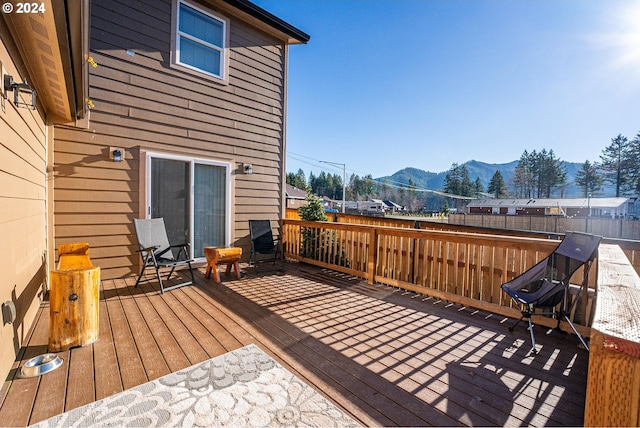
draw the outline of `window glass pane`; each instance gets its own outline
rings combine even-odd
[[[221,57],[221,53],[184,37],[180,37],[180,46],[179,54],[181,63],[190,65],[201,70],[206,71],[212,74],[219,76],[221,75],[220,61]]]
[[[208,246],[224,246],[226,242],[226,167],[202,164],[195,164],[194,191],[194,257],[204,257],[203,247]]]
[[[180,4],[180,15],[179,30],[192,36],[221,48],[223,47],[223,23],[192,8],[184,4]]]
[[[189,208],[190,202],[189,181],[189,163],[175,160],[152,158],[151,169],[151,218],[164,218],[166,230],[171,245],[189,242]]]

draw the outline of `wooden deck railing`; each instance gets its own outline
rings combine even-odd
[[[502,284],[518,276],[553,251],[559,242],[544,239],[438,231],[326,222],[312,222],[285,218],[282,222],[282,231],[286,257],[295,259],[367,279],[369,283],[382,283],[429,296],[511,317],[519,317],[520,313],[509,297],[499,288]],[[574,315],[574,320],[582,334],[588,335],[592,303],[588,299]],[[556,326],[556,321],[539,317],[538,323],[552,327]],[[590,288],[595,288],[595,275],[591,275]],[[576,277],[581,279],[582,271],[577,271]]]
[[[391,218],[387,217],[373,217],[360,215],[336,213],[331,213],[326,215],[328,221],[343,223],[376,226],[384,226],[409,229],[449,231],[450,232],[475,233],[494,235],[550,239],[554,238],[561,239],[562,233],[509,229],[485,226],[487,227],[443,223],[424,220]],[[640,241],[628,239],[611,238],[604,235],[602,243],[619,245],[636,271],[640,276]],[[287,208],[286,213],[286,219],[301,219],[297,209]],[[607,219],[601,219],[605,223]]]
[[[605,244],[600,246],[600,256],[598,274],[598,294],[591,334],[588,379],[585,407],[585,426],[640,426],[640,278],[627,259],[619,246]]]
[[[372,225],[318,222],[284,219],[282,225],[286,256],[292,258],[367,279],[369,283],[383,283],[421,294],[510,317],[519,317],[520,313],[500,288],[501,284],[517,276],[550,253],[557,245],[557,241],[543,239],[388,227]],[[637,248],[602,243],[597,263],[597,274],[590,275],[586,296],[571,315],[579,333],[590,337],[590,358],[585,413],[585,426],[638,426],[640,422],[640,288],[640,278],[629,257],[638,254]],[[536,323],[555,328],[555,320],[544,317],[536,317]],[[580,269],[573,278],[577,284],[581,282],[583,273]],[[568,330],[564,322],[561,327]]]

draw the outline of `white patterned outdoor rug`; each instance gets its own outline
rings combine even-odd
[[[317,392],[271,358],[258,347],[252,344],[190,367],[43,421],[35,425],[39,427],[94,427],[114,426],[147,427],[155,426],[170,427],[204,426],[265,427],[295,426],[326,427],[351,427],[360,425],[336,407]]]

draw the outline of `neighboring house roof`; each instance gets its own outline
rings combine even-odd
[[[310,40],[310,36],[302,31],[258,6],[247,0],[224,0],[224,2],[243,12],[244,12],[253,17],[288,36],[288,43],[301,43],[305,44]]]
[[[306,191],[300,189],[296,187],[289,184],[286,184],[286,197],[290,199],[302,199],[302,200],[306,199],[307,194]]]
[[[375,203],[379,203],[383,204],[386,208],[391,209],[395,208],[396,209],[400,209],[403,207],[389,200],[374,199],[370,199],[370,201]]]
[[[402,207],[402,206],[397,204],[392,201],[388,200],[384,200],[383,203],[389,207],[392,208],[401,209]]]
[[[578,207],[605,208],[618,207],[628,202],[629,198],[618,197],[618,198],[613,197],[611,198],[537,198],[515,199],[482,199],[474,200],[468,203],[466,207],[497,207],[534,208],[557,207],[569,208]]]

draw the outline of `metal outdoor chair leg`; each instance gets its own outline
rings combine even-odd
[[[164,287],[163,282],[161,277],[160,272],[158,267],[155,268],[156,272],[156,275],[158,279],[161,291],[161,293],[164,293]],[[170,272],[169,277],[171,274]],[[167,281],[169,278],[168,276]]]
[[[171,277],[171,276],[173,273],[175,269],[175,266],[173,266],[170,271],[167,277],[167,282]]]
[[[134,288],[137,288],[141,280],[143,275],[146,268],[146,266],[144,262],[143,261],[141,270],[139,274]]]
[[[509,329],[512,333],[517,326],[525,317],[525,313],[522,313],[521,317],[514,323],[510,326],[508,327]]]
[[[530,351],[532,355],[536,355],[537,353],[535,338],[534,331],[534,325],[533,325],[531,317],[528,318],[529,329],[528,327],[530,334],[532,343],[532,347],[531,351]]]
[[[570,319],[568,314],[564,311],[563,310],[562,315],[580,341],[587,351],[589,351],[590,350],[588,345],[583,337],[577,330],[574,324]]]

